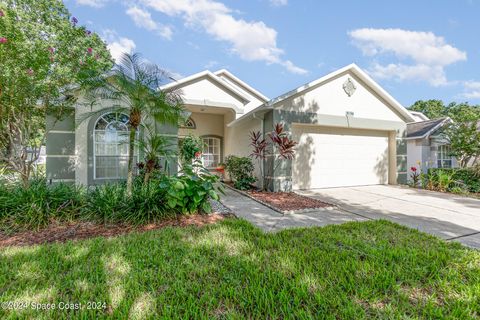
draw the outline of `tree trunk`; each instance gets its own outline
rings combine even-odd
[[[136,132],[136,128],[132,126],[130,129],[129,142],[129,148],[128,163],[127,184],[127,196],[131,196],[132,192],[133,178],[133,170],[134,150],[135,136]]]

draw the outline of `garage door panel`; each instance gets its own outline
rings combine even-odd
[[[296,126],[293,129],[293,138],[299,142],[296,157],[293,162],[292,172],[293,184],[294,189],[302,189],[377,184],[388,183],[388,132],[336,128]]]

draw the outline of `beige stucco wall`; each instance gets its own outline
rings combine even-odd
[[[243,109],[244,103],[243,99],[232,92],[228,92],[223,88],[218,85],[211,80],[207,78],[202,79],[189,83],[181,87],[182,96],[186,99],[206,101],[222,102],[228,104],[233,104],[239,108]]]
[[[353,74],[346,73],[329,81],[311,89],[298,96],[294,96],[290,98],[280,102],[275,106],[280,110],[315,113],[324,115],[345,116],[347,111],[354,112],[354,118],[361,118],[404,122],[397,112]],[[352,79],[356,87],[354,94],[349,97],[343,89],[343,85],[348,78]]]
[[[224,114],[215,114],[201,113],[195,112],[191,114],[191,117],[194,121],[196,125],[196,129],[192,129],[180,128],[178,132],[179,137],[184,136],[191,134],[196,136],[215,135],[215,136],[224,137]]]

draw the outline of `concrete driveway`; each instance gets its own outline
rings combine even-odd
[[[338,205],[339,210],[367,219],[385,219],[438,236],[447,240],[455,240],[472,247],[480,248],[480,200],[459,196],[410,188],[401,186],[391,186],[378,185],[371,186],[319,189],[303,191],[298,191],[298,193]]]

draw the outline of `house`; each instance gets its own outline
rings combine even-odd
[[[442,133],[445,128],[452,120],[447,117],[431,120],[420,112],[411,112],[416,121],[407,124],[407,150],[408,168],[415,167],[419,169],[423,172],[427,172],[428,168],[449,168],[458,167],[457,159],[450,155],[450,149],[449,142]]]
[[[202,137],[207,146],[201,157],[206,167],[213,168],[228,155],[248,156],[251,152],[249,133],[255,129],[266,134],[272,130],[276,123],[282,123],[290,136],[299,142],[294,160],[286,160],[274,171],[271,157],[262,163],[256,164],[256,173],[265,172],[264,180],[274,191],[285,190],[365,185],[407,183],[407,143],[406,136],[407,124],[415,121],[415,117],[356,65],[351,64],[273,99],[267,97],[226,70],[220,70],[216,72],[204,71],[173,82],[160,89],[167,90],[181,90],[185,106],[190,114],[189,120],[181,128],[157,125],[157,133],[176,139],[192,134]],[[49,132],[47,138],[47,177],[53,181],[68,181],[89,185],[125,178],[127,149],[123,144],[128,116],[107,112],[75,126],[75,121],[84,112],[79,106],[75,111],[75,116],[56,122],[47,118]],[[105,101],[95,107],[96,111],[110,106]]]

